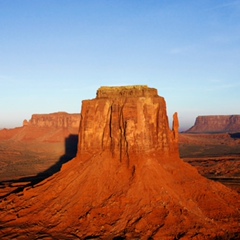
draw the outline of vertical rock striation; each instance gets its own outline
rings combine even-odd
[[[118,155],[121,162],[125,160],[129,161],[131,156],[141,156],[155,154],[167,157],[178,154],[178,144],[177,139],[178,125],[177,114],[174,115],[173,131],[169,127],[168,119],[166,111],[166,104],[163,97],[158,96],[157,90],[146,86],[134,86],[132,87],[102,87],[98,90],[96,99],[83,101],[81,117],[79,139],[81,139],[78,150],[79,154],[79,158],[84,159],[105,151],[111,152],[112,156]]]
[[[27,126],[44,127],[66,128],[79,128],[80,116],[79,114],[71,114],[64,112],[55,112],[57,113],[43,114],[33,114],[30,120],[29,121],[25,120],[23,122],[23,126]]]

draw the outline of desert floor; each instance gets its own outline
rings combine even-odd
[[[182,159],[197,168],[200,174],[206,177],[215,181],[218,181],[227,186],[239,192],[240,194],[240,134],[236,133],[237,134],[180,134],[180,154]]]
[[[33,186],[46,178],[59,171],[64,163],[70,160],[76,155],[77,143],[77,136],[69,141],[50,142],[36,141],[20,141],[9,139],[0,141],[0,198],[22,191],[24,187]],[[200,174],[214,181],[218,181],[230,188],[235,190],[240,194],[240,134],[185,134],[181,133],[179,142],[180,155],[183,160],[196,167]]]

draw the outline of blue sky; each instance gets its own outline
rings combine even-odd
[[[30,119],[32,114],[64,111],[75,113],[80,112],[82,100],[95,98],[97,89],[101,86],[136,85],[144,84],[158,89],[159,95],[164,97],[167,103],[168,113],[170,120],[174,111],[178,112],[182,130],[191,127],[198,115],[233,114],[240,114],[240,0],[201,0],[197,1],[187,0],[182,1],[176,0],[91,0],[87,1],[81,0],[0,0],[0,114],[0,128],[9,128],[21,126],[24,119]]]

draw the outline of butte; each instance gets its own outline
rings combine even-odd
[[[164,97],[159,97],[156,89],[145,86],[130,86],[128,87],[101,87],[98,91],[95,99],[83,101],[80,122],[78,152],[76,158],[64,165],[60,172],[32,187],[24,189],[21,193],[11,195],[1,200],[0,207],[1,214],[0,221],[0,233],[1,239],[237,239],[240,235],[240,199],[238,193],[218,183],[208,180],[200,175],[197,170],[180,159],[178,147],[178,116],[174,113],[172,130],[169,126]]]

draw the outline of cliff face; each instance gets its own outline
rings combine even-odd
[[[26,126],[46,127],[66,128],[70,127],[73,128],[79,128],[80,116],[79,114],[71,114],[64,112],[56,112],[58,113],[42,114],[33,114],[32,117],[29,122],[26,120],[24,120],[23,125]]]
[[[103,87],[98,90],[96,99],[83,101],[81,118],[79,139],[81,139],[79,146],[79,157],[84,159],[94,154],[98,154],[104,151],[110,152],[112,156],[119,156],[120,160],[128,160],[133,156],[141,156],[149,154],[157,154],[169,156],[178,154],[178,145],[177,141],[178,133],[178,127],[177,114],[175,114],[175,120],[173,126],[173,130],[170,130],[166,110],[166,104],[164,98],[158,96],[156,89],[149,88],[145,86],[137,86],[133,87],[125,87],[117,88]]]
[[[173,129],[169,129],[166,111],[166,105],[164,99],[157,95],[156,89],[152,89],[145,86],[132,86],[134,87],[102,88],[98,90],[96,99],[83,101],[80,124],[78,153],[76,158],[63,166],[59,173],[31,188],[26,189],[17,196],[11,195],[0,202],[1,217],[0,222],[0,229],[1,239],[12,239],[18,236],[26,236],[30,239],[94,239],[199,239],[209,239],[231,233],[235,234],[239,229],[239,195],[218,183],[203,178],[195,169],[181,160],[178,151],[178,123],[177,114],[174,115]]]
[[[58,113],[42,114],[33,114],[29,121],[25,120],[23,122],[23,126],[18,128],[12,129],[6,129],[0,130],[0,140],[5,140],[9,139],[18,141],[27,140],[27,141],[31,140],[53,142],[61,142],[65,141],[65,138],[72,134],[77,135],[79,130],[80,118],[81,118],[80,114],[71,114],[64,112],[56,112]]]
[[[194,133],[201,133],[206,132],[204,133],[210,132],[208,133],[215,132],[240,132],[240,115],[215,115],[211,116],[198,116],[196,119],[194,126],[192,127],[188,130],[185,132]]]

